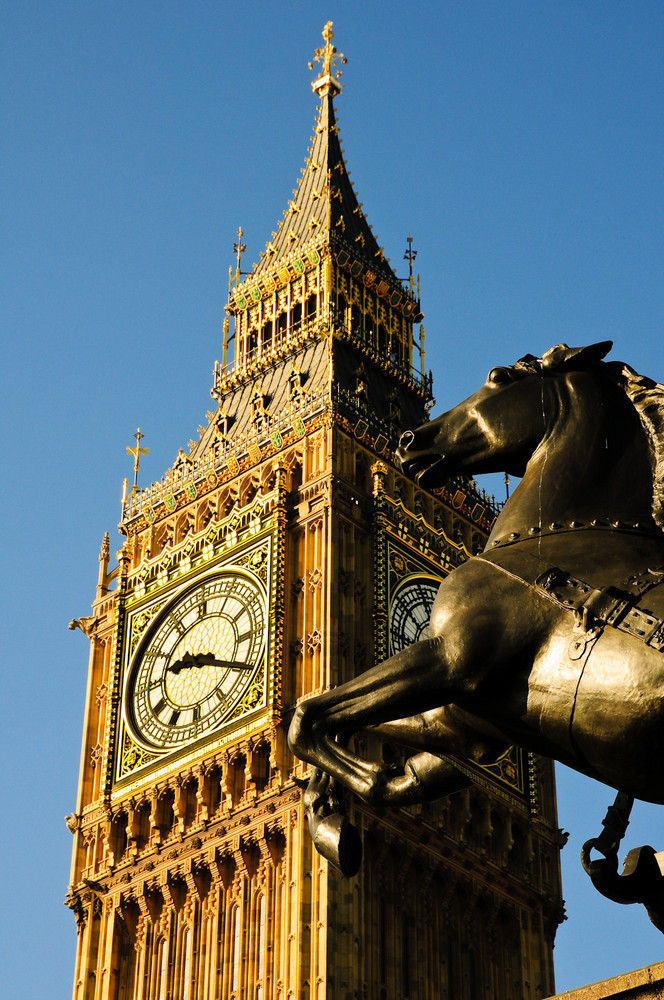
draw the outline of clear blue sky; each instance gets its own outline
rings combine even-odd
[[[337,109],[348,165],[374,232],[401,274],[406,236],[412,232],[422,284],[428,363],[434,371],[437,409],[447,408],[478,386],[489,367],[564,341],[572,345],[613,338],[615,356],[664,381],[662,248],[664,139],[662,135],[664,6],[648,0],[427,0],[410,6],[392,2],[274,2],[6,0],[1,17],[3,278],[1,295],[4,383],[3,638],[3,859],[1,964],[6,995],[27,1000],[70,996],[75,948],[74,916],[62,906],[68,880],[71,839],[62,817],[74,809],[87,663],[87,641],[66,623],[90,611],[103,532],[109,530],[115,547],[122,478],[132,471],[125,449],[139,423],[150,451],[142,470],[143,483],[160,477],[210,409],[211,368],[221,352],[221,323],[235,231],[243,225],[248,263],[256,259],[290,198],[312,131],[315,103],[307,67],[326,19],[334,19],[335,41],[348,59]],[[612,793],[563,771],[559,781],[560,822],[572,835],[563,855],[568,921],[560,928],[556,952],[558,990],[569,988],[664,958],[664,940],[641,911],[597,898],[577,863],[580,844],[596,832]],[[643,806],[629,829],[629,846],[647,843],[664,850],[664,809]]]

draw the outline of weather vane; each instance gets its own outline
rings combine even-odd
[[[316,91],[325,84],[333,84],[335,90],[340,91],[341,85],[337,82],[341,76],[341,71],[338,67],[338,62],[346,64],[347,60],[343,53],[339,53],[332,43],[334,35],[332,28],[333,22],[329,21],[325,24],[322,34],[326,45],[315,50],[313,61],[308,63],[308,69],[313,70],[315,62],[319,62],[321,66],[321,72],[319,77],[312,85]]]
[[[134,435],[137,442],[136,446],[134,448],[127,446],[127,453],[134,456],[134,466],[133,470],[134,474],[134,478],[131,496],[134,497],[138,491],[137,481],[140,461],[140,455],[147,455],[150,448],[140,448],[140,442],[144,436],[139,427]]]

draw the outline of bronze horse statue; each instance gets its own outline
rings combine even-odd
[[[607,837],[586,844],[586,868],[602,883],[602,862],[589,862],[591,846],[608,856],[609,869],[618,867],[614,857],[633,798],[664,804],[664,453],[664,389],[620,362],[602,361],[612,345],[607,342],[581,348],[554,347],[538,358],[528,355],[512,366],[492,368],[484,385],[464,402],[401,438],[396,460],[421,486],[436,489],[453,473],[478,474],[503,470],[522,479],[496,520],[484,552],[459,566],[441,584],[431,614],[430,638],[417,642],[348,682],[297,705],[289,733],[291,750],[314,767],[304,801],[316,847],[347,874],[357,870],[361,855],[357,835],[344,817],[340,783],[368,803],[397,805],[441,797],[469,783],[446,754],[480,763],[494,762],[514,743],[559,761],[621,792],[605,823]],[[359,757],[348,745],[352,733],[369,729],[403,746],[410,754],[401,770]],[[630,885],[627,870],[604,893],[626,903],[651,891]],[[640,883],[664,882],[651,847],[651,855],[634,861]]]

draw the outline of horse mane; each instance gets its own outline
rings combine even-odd
[[[640,375],[630,366],[622,362],[603,362],[602,366],[610,377],[621,387],[636,410],[646,433],[649,443],[653,460],[653,491],[652,514],[659,527],[664,529],[664,386],[645,376]]]

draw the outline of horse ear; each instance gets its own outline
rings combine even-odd
[[[584,347],[570,348],[564,344],[557,345],[544,353],[541,359],[542,367],[549,371],[582,369],[603,359],[609,352],[613,345],[613,341],[605,341]]]

